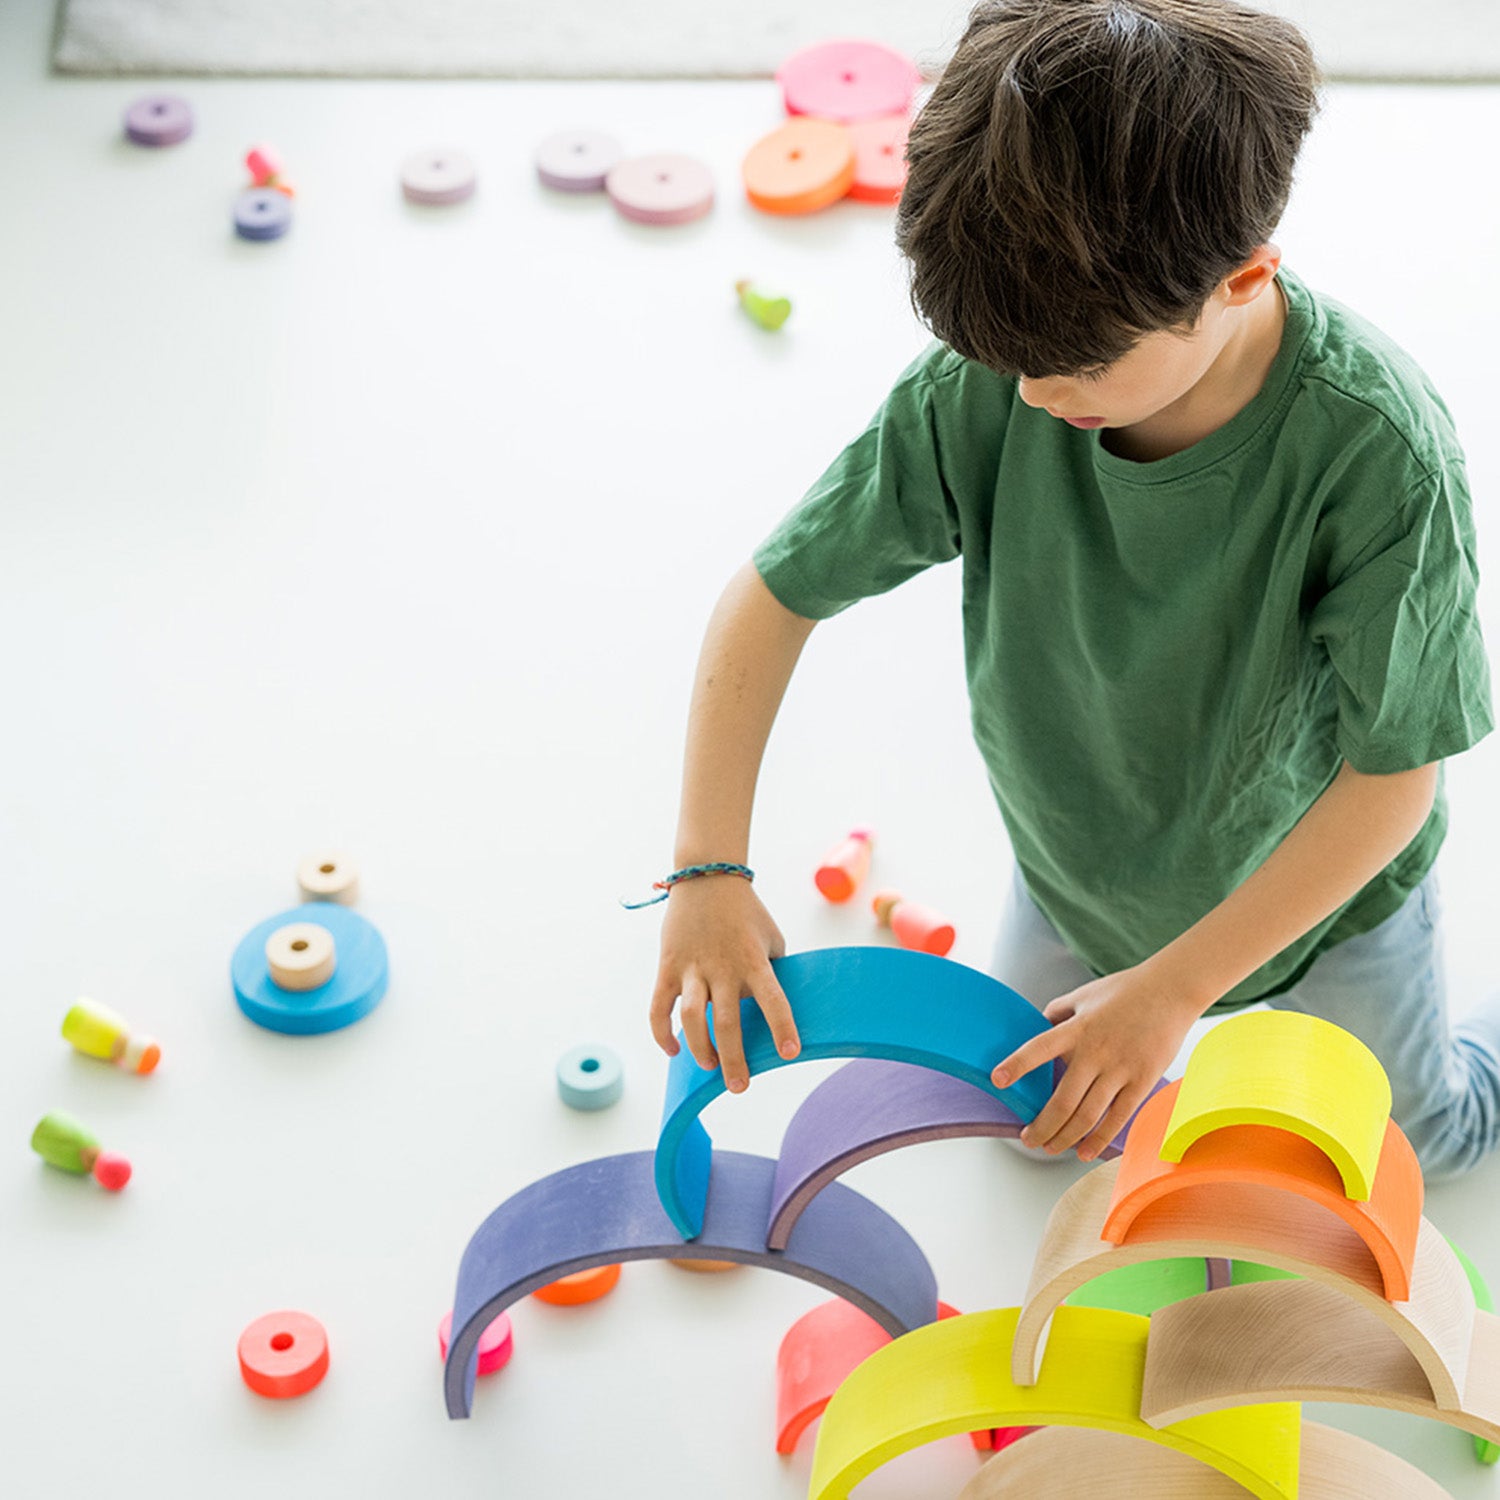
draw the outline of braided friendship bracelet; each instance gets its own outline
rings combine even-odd
[[[753,882],[754,872],[745,865],[729,862],[711,862],[682,868],[653,883],[652,889],[660,893],[639,901],[628,901],[622,898],[620,904],[627,910],[639,909],[666,900],[673,886],[683,881],[707,875],[734,874]]]

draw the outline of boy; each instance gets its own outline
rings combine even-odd
[[[940,341],[905,372],[874,419],[730,583],[710,622],[692,700],[677,862],[743,862],[759,760],[782,693],[814,623],[935,563],[962,558],[967,669],[975,732],[1016,856],[1018,876],[996,970],[1055,1024],[994,1068],[997,1087],[1057,1057],[1067,1069],[1024,1141],[1089,1161],[1127,1123],[1201,1014],[1262,1000],[1323,1015],[1365,1039],[1392,1077],[1393,1111],[1431,1177],[1465,1170],[1495,1145],[1500,1128],[1500,1001],[1451,1034],[1445,1012],[1432,866],[1447,823],[1439,765],[1492,728],[1464,460],[1447,411],[1419,368],[1377,330],[1281,269],[1273,234],[1316,103],[1317,74],[1304,37],[1285,20],[1223,0],[984,0],[913,130],[896,237],[911,266],[913,303]],[[724,872],[671,885],[651,1024],[669,1054],[674,1004],[694,1058],[746,1087],[737,1001],[754,994],[785,1057],[797,1053],[796,1023],[768,965],[783,939],[747,881]]]

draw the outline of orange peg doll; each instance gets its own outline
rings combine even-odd
[[[820,892],[831,902],[840,903],[849,899],[867,875],[870,867],[874,834],[870,828],[860,827],[853,830],[822,862],[815,875],[815,882]]]
[[[902,947],[945,957],[955,942],[955,930],[952,924],[930,909],[905,899],[896,891],[881,891],[873,898],[872,909],[881,926],[889,927]]]

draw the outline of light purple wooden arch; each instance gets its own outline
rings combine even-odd
[[[958,1078],[919,1065],[883,1059],[852,1060],[813,1090],[794,1114],[784,1134],[775,1173],[766,1243],[770,1249],[784,1249],[802,1212],[831,1182],[859,1163],[903,1147],[928,1141],[976,1137],[1019,1137],[1025,1122],[1003,1100]],[[1121,1155],[1128,1124],[1100,1156],[1105,1159]],[[1153,1094],[1166,1084],[1164,1078],[1152,1089]]]

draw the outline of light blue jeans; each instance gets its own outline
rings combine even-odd
[[[1429,1181],[1467,1172],[1500,1143],[1500,1001],[1493,999],[1453,1030],[1449,1028],[1441,937],[1441,905],[1436,873],[1431,871],[1398,911],[1379,926],[1323,952],[1296,986],[1266,1002],[1272,1007],[1321,1016],[1358,1036],[1378,1058],[1391,1080],[1393,1117],[1407,1134]],[[1029,895],[1018,870],[995,950],[991,972],[1038,1008],[1096,977],[1071,952]]]

